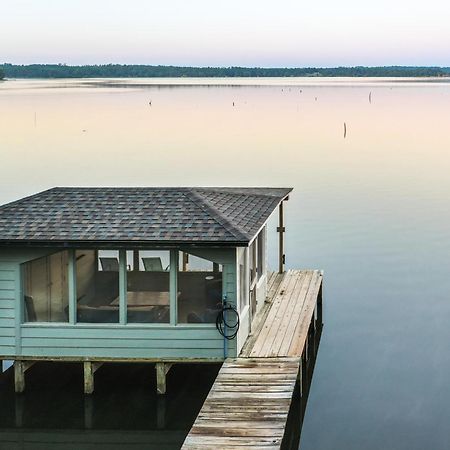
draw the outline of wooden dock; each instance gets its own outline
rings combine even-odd
[[[239,357],[226,359],[196,420],[184,442],[182,449],[187,450],[214,448],[215,449],[278,449],[282,447],[284,433],[289,411],[297,380],[301,378],[310,357],[308,342],[322,323],[322,281],[323,275],[321,271],[309,271],[291,270],[283,274],[273,273],[269,276],[268,297],[266,303],[255,320],[252,332],[247,340]]]

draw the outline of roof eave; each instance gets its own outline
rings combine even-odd
[[[87,248],[106,249],[125,249],[148,248],[161,248],[196,247],[247,247],[250,241],[207,241],[203,240],[193,241],[185,241],[181,240],[165,241],[113,240],[100,240],[102,241],[89,240],[85,241],[81,240],[29,240],[25,239],[21,240],[0,240],[0,248],[10,248],[14,247],[27,248],[51,247],[56,248],[78,248],[89,249]]]

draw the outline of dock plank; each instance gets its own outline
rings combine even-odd
[[[302,281],[300,290],[298,294],[298,299],[295,303],[290,319],[289,324],[285,331],[284,336],[282,337],[280,346],[276,349],[278,354],[283,354],[281,355],[289,354],[289,350],[293,341],[297,341],[295,340],[298,339],[298,334],[297,325],[302,319],[302,315],[303,309],[305,305],[306,298],[309,288],[314,277],[312,272],[308,272]],[[280,334],[283,332],[280,330]]]
[[[252,349],[249,350],[248,356],[255,357],[263,357],[268,344],[273,337],[276,330],[272,326],[276,319],[279,312],[280,308],[284,308],[286,304],[286,300],[289,296],[289,291],[294,287],[297,280],[294,274],[290,272],[288,272],[281,283],[276,296],[271,305],[265,321],[257,337]]]
[[[237,447],[254,448],[280,448],[281,443],[299,368],[300,360],[287,358],[280,360],[273,358],[269,361],[265,359],[236,358],[225,361],[207,398],[182,448],[191,450],[197,448],[218,448],[225,449]],[[240,381],[240,384],[233,384],[233,380]],[[270,375],[269,379],[264,375]]]
[[[261,358],[272,357],[300,357],[305,343],[305,325],[306,331],[313,314],[323,276],[322,272],[317,270],[301,271],[287,271],[284,275],[275,293],[273,280],[272,289],[273,300],[269,300],[269,309],[265,312],[265,316],[257,334],[253,336],[244,346],[241,355],[243,357]]]
[[[314,277],[311,281],[307,296],[305,300],[300,319],[297,324],[296,328],[294,332],[295,339],[292,340],[288,353],[289,356],[296,356],[302,354],[306,341],[309,325],[311,322],[313,316],[322,282],[323,274],[319,271],[315,271]]]
[[[289,298],[285,309],[284,312],[280,310],[279,321],[274,323],[273,326],[277,330],[269,348],[266,349],[266,356],[276,356],[283,353],[280,352],[282,343],[286,333],[298,319],[293,315],[296,305],[301,309],[303,303],[301,294],[302,290],[307,283],[305,282],[305,278],[309,278],[310,274],[308,273],[301,273],[297,278],[295,286],[289,294]]]
[[[321,287],[323,274],[319,271],[310,271],[291,270],[283,274],[273,273],[268,277],[268,296],[265,304],[255,320],[254,330],[247,340],[239,357],[226,359],[183,446],[183,450],[225,449],[280,449],[303,352],[307,339],[309,326],[314,318],[314,312]]]

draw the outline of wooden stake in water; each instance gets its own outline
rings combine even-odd
[[[370,92],[369,95],[369,103],[372,103],[372,92]]]
[[[344,121],[344,140],[346,138],[347,130],[346,124]]]

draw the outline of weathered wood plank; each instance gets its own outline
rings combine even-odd
[[[244,346],[239,358],[227,359],[223,365],[197,418],[181,449],[190,450],[211,448],[230,449],[280,449],[290,406],[309,326],[313,317],[322,281],[322,273],[318,271],[305,271],[291,270],[282,274],[271,274],[268,278],[268,289],[269,293],[266,304],[256,318],[257,324]]]
[[[286,305],[284,309],[280,308],[275,321],[272,325],[275,331],[270,347],[267,344],[265,351],[265,356],[278,356],[283,339],[288,328],[294,322],[293,312],[296,305],[302,305],[303,303],[301,295],[302,290],[305,280],[309,275],[309,273],[302,273],[296,278],[296,283],[292,291],[288,293],[289,297],[284,302]]]
[[[268,291],[268,294],[264,305],[258,314],[253,321],[252,328],[252,332],[247,339],[247,341],[245,342],[241,352],[241,356],[249,357],[249,352],[253,349],[254,345],[260,334],[260,332],[266,321],[267,316],[271,308],[272,304],[274,300],[283,288],[282,286],[282,282],[284,278],[284,274],[275,273],[273,283]]]
[[[182,448],[186,450],[191,450],[197,448],[275,448],[279,450],[283,436],[299,366],[299,359],[286,358],[258,359],[237,358],[225,361],[209,394]]]
[[[290,271],[291,280],[283,294],[279,296],[279,300],[274,303],[266,321],[265,327],[268,326],[268,332],[264,340],[262,341],[258,338],[261,347],[255,352],[255,356],[263,357],[270,356],[270,350],[274,341],[277,337],[280,326],[286,310],[291,301],[296,288],[299,282],[299,279],[293,271]],[[271,356],[277,356],[276,354]]]
[[[271,283],[268,285],[267,292],[268,292],[266,301],[271,303],[276,294],[285,275],[277,273],[272,273]]]
[[[281,444],[282,438],[269,437],[271,438],[246,439],[246,443],[247,444],[242,444],[242,437],[235,437],[229,436],[225,437],[212,436],[206,437],[203,435],[199,435],[189,434],[183,445],[182,449],[203,448],[215,449],[215,448],[223,450],[233,448],[233,443],[235,449],[238,445],[241,449],[245,445],[245,448],[272,448],[279,449]],[[195,444],[195,447],[190,446]]]
[[[253,357],[257,356],[261,356],[261,353],[264,352],[264,347],[271,331],[273,330],[272,325],[276,317],[280,307],[284,304],[288,291],[295,285],[296,279],[295,274],[288,272],[285,276],[281,284],[276,297],[275,298],[268,313],[267,317],[256,340],[252,350],[249,352],[249,356]]]
[[[310,285],[307,297],[304,304],[301,317],[294,332],[295,339],[292,340],[288,353],[289,356],[301,355],[306,341],[307,332],[314,313],[318,295],[322,282],[323,275],[319,271],[315,271],[315,276]]]
[[[309,287],[313,278],[313,274],[309,271],[305,276],[305,277],[301,285],[301,288],[298,294],[300,298],[295,303],[294,308],[292,312],[289,324],[285,331],[284,335],[282,339],[279,347],[275,349],[277,354],[281,354],[284,355],[288,354],[292,341],[296,339],[295,329],[302,316],[302,311],[305,304],[306,295],[309,289]],[[282,335],[282,330],[280,330],[280,335]]]
[[[272,281],[272,289],[269,293],[268,307],[259,327],[244,346],[241,356],[255,358],[259,358],[291,356],[300,357],[303,349],[304,343],[299,333],[304,328],[300,325],[306,323],[311,319],[311,306],[315,307],[322,278],[321,271],[307,271],[291,270],[284,274],[277,274],[279,282],[278,287],[274,293],[274,281]]]

